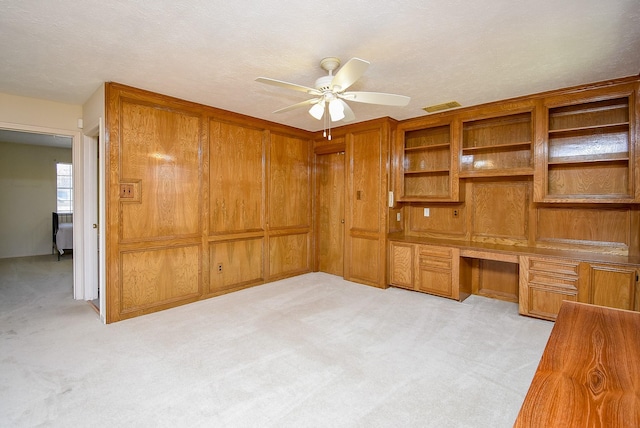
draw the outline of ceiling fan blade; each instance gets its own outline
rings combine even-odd
[[[363,103],[396,106],[406,106],[410,101],[410,97],[400,95],[375,92],[367,92],[355,91],[353,92],[346,92],[338,95],[341,98],[351,101]]]
[[[299,91],[314,95],[321,95],[322,93],[316,89],[304,86],[278,80],[264,77],[259,77],[255,80],[258,82],[274,86],[282,87],[288,89]]]
[[[341,120],[344,122],[350,122],[354,120],[355,120],[355,115],[353,111],[347,103],[340,99],[339,101],[343,104],[345,117]]]
[[[322,99],[318,98],[314,98],[312,99],[306,100],[290,106],[282,108],[273,112],[274,113],[280,113],[285,112],[299,108],[307,106],[318,103]]]
[[[331,87],[339,86],[341,91],[343,91],[349,87],[355,82],[364,74],[370,63],[368,61],[357,58],[352,58],[338,70],[331,83]]]

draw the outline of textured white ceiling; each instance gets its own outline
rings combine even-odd
[[[344,62],[354,56],[372,62],[366,73],[351,89],[395,93],[413,98],[407,107],[385,107],[351,103],[358,122],[387,115],[398,120],[424,115],[423,106],[456,100],[465,106],[640,73],[640,0],[449,0],[326,0],[314,2],[295,0],[148,0],[0,0],[0,92],[82,105],[103,81],[114,81],[312,131],[322,129],[322,125],[302,109],[274,115],[272,111],[307,99],[306,94],[255,83],[255,77],[264,76],[308,86],[325,73],[318,65],[321,58],[337,55]]]

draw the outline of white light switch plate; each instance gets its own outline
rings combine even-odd
[[[424,217],[429,217],[430,215],[430,209],[428,208],[424,208]]]

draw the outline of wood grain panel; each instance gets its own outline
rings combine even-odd
[[[441,173],[407,174],[404,177],[404,192],[403,194],[405,198],[424,198],[426,194],[429,199],[439,199],[446,200],[450,199],[451,179],[449,172]]]
[[[531,151],[531,147],[519,148],[517,145],[509,148],[499,148],[491,149],[485,148],[467,152],[462,154],[460,158],[460,171],[462,175],[469,172],[512,170],[532,168]],[[508,172],[499,175],[508,175]]]
[[[355,237],[351,235],[351,251],[350,280],[367,283],[377,286],[380,282],[381,269],[382,269],[380,254],[380,242],[378,238]]]
[[[492,260],[478,260],[478,281],[472,285],[473,294],[478,294],[484,296],[517,303],[518,301],[518,291],[519,267],[517,263],[510,263]]]
[[[531,188],[529,181],[519,181],[515,182],[494,182],[474,183],[472,194],[472,236],[476,239],[480,238],[485,240],[494,238],[524,240],[528,240],[529,206]]]
[[[531,114],[528,112],[519,114],[484,119],[465,122],[463,125],[463,148],[472,148],[503,145],[524,142],[531,142],[532,134]]]
[[[410,151],[405,151],[404,156],[404,168],[405,172],[410,171],[410,172],[425,171],[448,170],[450,169],[450,159],[451,161],[450,146],[436,148],[422,151],[418,150]]]
[[[399,207],[395,208],[389,208],[387,216],[388,220],[388,233],[395,233],[402,232],[403,230],[405,212],[403,208]]]
[[[309,271],[309,238],[308,234],[291,234],[293,235],[273,236],[269,237],[269,273],[270,277],[279,277],[290,276]]]
[[[269,228],[301,226],[311,226],[311,174],[310,161],[311,141],[273,133],[271,134],[269,163],[270,167],[269,174]]]
[[[466,210],[464,205],[445,206],[435,205],[429,205],[428,207],[418,206],[410,206],[407,208],[409,212],[408,221],[408,230],[412,233],[418,234],[423,233],[427,233],[444,235],[448,234],[455,235],[464,235],[466,231],[465,226]],[[424,217],[424,208],[429,208],[429,217]],[[454,210],[457,211],[457,216],[455,216]]]
[[[380,221],[381,195],[382,162],[381,155],[381,139],[380,130],[375,130],[353,134],[353,138],[351,159],[352,188],[350,192],[352,199],[351,228],[366,231],[379,232],[381,227]]]
[[[427,127],[423,129],[407,130],[404,134],[404,147],[409,149],[413,148],[446,145],[450,144],[450,129],[449,125],[444,125],[440,126]]]
[[[392,241],[390,244],[389,260],[390,266],[389,268],[390,282],[393,285],[411,289],[414,289],[414,278],[413,280],[414,270],[413,266],[414,258],[414,244],[401,243]]]
[[[140,203],[121,203],[121,241],[178,236],[196,234],[200,232],[200,175],[201,171],[200,144],[200,118],[189,113],[126,101],[121,105],[120,174],[121,181],[140,181],[141,191]]]
[[[548,173],[548,194],[554,196],[568,196],[577,195],[582,199],[601,196],[625,198],[629,196],[629,179],[628,160],[623,163],[619,164],[603,163],[599,165],[592,165],[588,168],[578,164],[556,165],[550,165]]]
[[[625,247],[629,245],[631,220],[630,219],[630,209],[619,209],[555,208],[539,207],[537,211],[537,240],[563,243],[586,244],[590,243],[611,244]]]
[[[344,168],[345,158],[344,153],[335,153],[331,154],[316,156],[316,223],[317,229],[316,238],[318,267],[319,271],[336,275],[343,276],[344,244],[344,184],[345,172]]]
[[[209,247],[210,283],[209,289],[210,293],[215,293],[252,284],[263,282],[265,278],[263,266],[264,266],[263,249],[264,238],[255,238],[251,239],[237,240],[232,241],[211,243]]]
[[[577,104],[561,107],[553,108],[549,116],[549,129],[551,130],[583,128],[593,126],[599,126],[622,123],[627,123],[629,120],[629,98],[623,98],[611,99],[582,104]]]
[[[124,314],[186,299],[195,297],[199,295],[199,269],[200,259],[198,245],[189,247],[184,247],[123,253],[121,257],[121,268],[122,276],[120,280],[122,301],[120,311]]]
[[[611,133],[604,134],[585,135],[578,131],[564,135],[562,138],[551,138],[549,141],[548,153],[550,162],[554,162],[584,160],[595,160],[604,158],[625,160],[629,158],[629,134],[627,130]]]
[[[264,131],[243,126],[211,120],[209,124],[210,158],[210,185],[209,189],[210,213],[210,234],[239,232],[264,229],[264,196],[265,192],[264,183]]]

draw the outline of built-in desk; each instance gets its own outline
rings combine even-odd
[[[640,269],[640,258],[580,251],[557,250],[522,246],[512,246],[448,240],[439,240],[401,235],[389,235],[389,285],[433,294],[462,301],[471,293],[518,303],[520,314],[554,321],[562,303],[566,300],[636,311],[640,311],[640,287],[637,282]]]
[[[519,427],[640,427],[640,313],[564,301],[542,357],[514,426]]]

